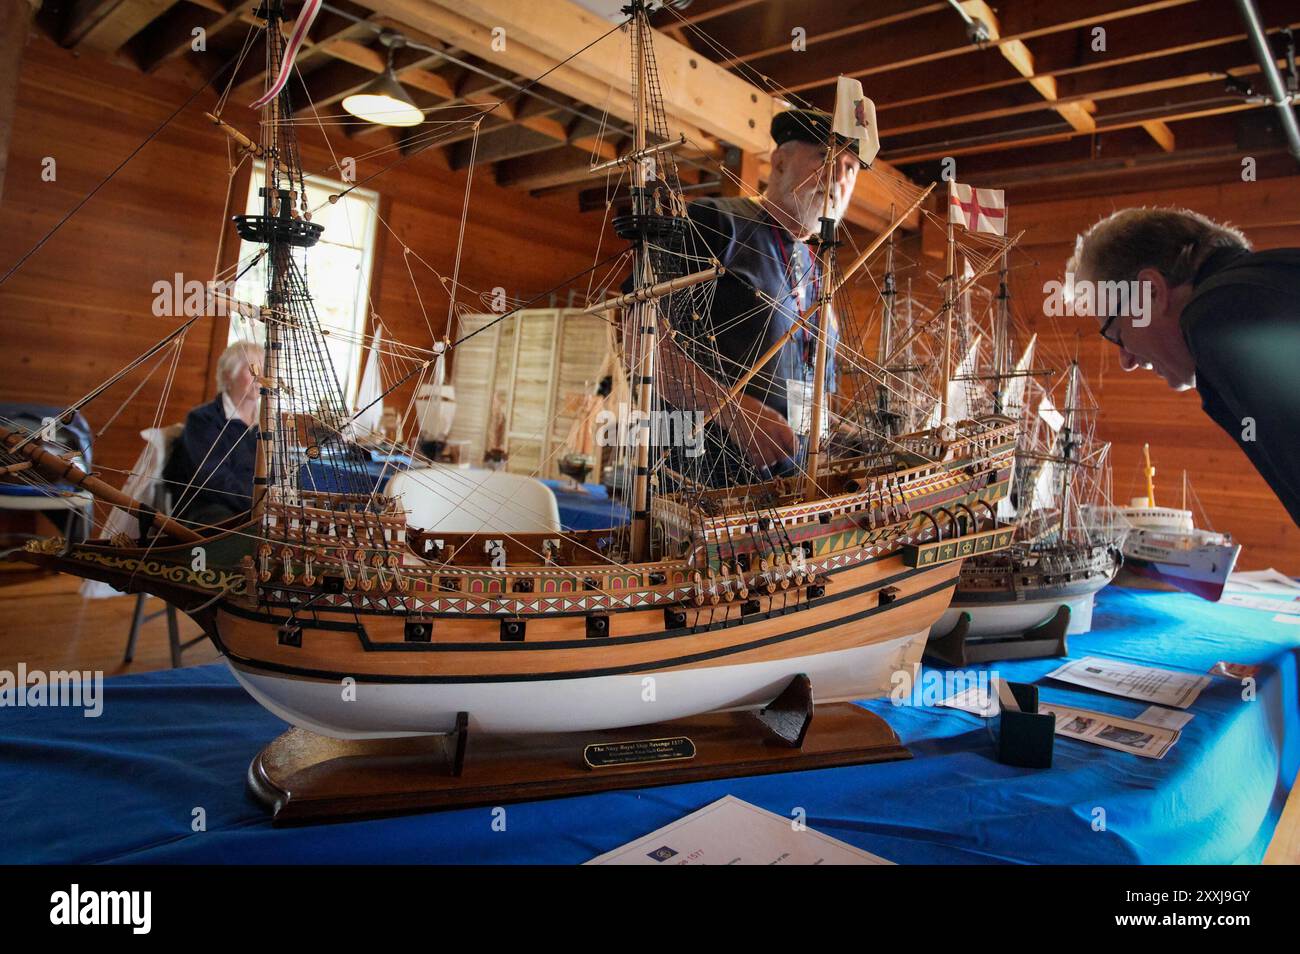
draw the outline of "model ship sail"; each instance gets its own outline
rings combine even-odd
[[[879,400],[870,386],[852,397],[840,423],[859,432],[850,444],[819,443],[816,417],[829,414],[827,394],[813,388],[809,453],[801,473],[762,482],[741,459],[675,459],[646,439],[615,448],[631,524],[579,532],[523,532],[491,515],[511,502],[485,478],[422,460],[402,475],[400,497],[377,490],[343,445],[351,418],[311,300],[309,263],[321,226],[311,222],[287,84],[266,97],[261,136],[251,147],[266,165],[260,211],[235,220],[241,236],[262,246],[266,300],[252,305],[266,329],[253,511],[218,527],[191,528],[167,517],[144,522],[137,540],[44,541],[25,555],[67,572],[155,593],[190,613],[212,638],[243,685],[271,711],[300,726],[339,737],[372,737],[449,731],[466,712],[472,726],[532,732],[617,727],[770,702],[796,674],[808,675],[818,700],[859,698],[888,692],[893,673],[918,661],[928,628],[948,604],[963,557],[1008,546],[1013,532],[994,516],[1012,481],[1017,422],[996,413],[945,420],[942,430],[875,428]],[[644,2],[627,7],[635,108],[632,151],[607,171],[631,171],[632,209],[613,224],[633,250],[631,290],[591,305],[592,312],[625,307],[622,361],[638,413],[698,410],[692,429],[725,412],[768,355],[742,371],[729,366],[710,342],[718,327],[707,303],[723,267],[688,254],[690,228],[671,150],[682,144],[665,122]],[[901,196],[902,214],[843,270],[835,263],[833,222],[819,252],[828,275],[819,296],[786,333],[811,335],[818,381],[831,355],[836,296],[929,189]],[[671,406],[664,393],[666,362],[690,363],[727,385],[725,399]],[[424,382],[457,347],[453,339],[419,347],[385,339],[380,357],[401,362],[405,372],[385,380]],[[915,422],[921,392],[884,363],[871,362],[858,350],[839,356],[891,394],[890,412]],[[52,481],[69,471],[30,435],[10,433],[0,464],[32,463]],[[265,5],[268,78],[287,73],[279,5]],[[480,532],[442,532],[430,511],[455,512],[471,504],[488,515]],[[911,327],[887,345],[900,355],[932,332]],[[341,701],[338,685],[344,677],[357,681],[356,698]],[[646,678],[655,682],[655,705],[645,702]],[[704,480],[706,466],[720,470],[721,481]]]
[[[1094,439],[1095,408],[1076,360],[1055,381],[1047,380],[1053,373],[1032,367],[1038,338],[1017,334],[1008,279],[1008,255],[1002,251],[998,287],[990,312],[992,351],[987,363],[988,373],[960,373],[959,378],[978,388],[969,399],[1016,416],[1022,424],[1012,495],[999,502],[999,515],[1019,521],[1014,544],[1009,549],[969,560],[963,566],[953,605],[934,627],[932,644],[936,655],[953,664],[970,660],[972,649],[963,643],[972,639],[979,648],[975,658],[1008,658],[1028,651],[1014,648],[1017,638],[1026,645],[1046,646],[1044,656],[1061,653],[1065,634],[1089,630],[1094,593],[1112,580],[1120,565],[1121,532],[1089,515],[1109,501],[1108,444]],[[1050,627],[1057,634],[1052,638],[1022,639]],[[1017,338],[1029,340],[1013,365]],[[958,315],[976,326],[976,316],[967,308]],[[1005,223],[1006,205],[995,202]]]

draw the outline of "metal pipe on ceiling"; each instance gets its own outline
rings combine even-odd
[[[1248,37],[1256,56],[1264,80],[1268,88],[1272,104],[1278,110],[1283,132],[1288,144],[1288,151],[1300,163],[1300,130],[1291,101],[1292,96],[1286,89],[1276,66],[1276,61],[1266,35],[1257,9],[1253,0],[1237,0],[1237,5],[1245,22]]]

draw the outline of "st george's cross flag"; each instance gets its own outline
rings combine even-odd
[[[949,187],[949,222],[966,228],[966,230],[1006,236],[1006,208],[1003,190],[974,188],[950,180]]]
[[[835,133],[856,143],[856,150],[862,162],[870,166],[880,148],[874,103],[865,96],[860,80],[839,76],[837,86],[833,128]]]

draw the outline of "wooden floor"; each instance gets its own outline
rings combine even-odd
[[[143,625],[137,641],[134,661],[129,666],[122,662],[136,602],[136,596],[120,596],[104,599],[82,599],[78,593],[81,580],[62,574],[42,576],[18,572],[4,572],[0,574],[0,642],[0,669],[14,671],[19,661],[26,663],[28,669],[57,670],[61,669],[100,670],[107,676],[169,668],[171,664],[165,617],[161,615]],[[186,665],[210,663],[220,658],[212,643],[206,639],[184,652],[183,660]],[[182,613],[178,615],[182,642],[200,633],[200,627]],[[162,610],[164,604],[151,596],[146,602],[146,615]]]
[[[132,595],[91,601],[78,596],[79,580],[64,575],[42,576],[13,572],[0,572],[0,635],[0,669],[14,671],[21,661],[31,670],[80,669],[102,670],[106,676],[161,669],[171,667],[165,620],[161,615],[142,626],[133,664],[124,665],[122,659],[136,600]],[[1300,864],[1300,780],[1298,776],[1263,863],[1268,864]],[[219,658],[213,645],[205,639],[184,653],[184,665],[209,663]],[[182,614],[180,620],[182,642],[200,632],[198,626]],[[147,605],[148,613],[160,610],[164,604],[150,597]]]

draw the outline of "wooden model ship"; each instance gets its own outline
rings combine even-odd
[[[1109,502],[1109,444],[1093,439],[1095,406],[1086,400],[1086,389],[1077,360],[1071,361],[1058,389],[1059,410],[1053,400],[1053,388],[1038,381],[1053,372],[1033,368],[1036,336],[1030,337],[1018,361],[1011,361],[1015,328],[1010,302],[1007,253],[1003,252],[992,318],[990,360],[985,371],[979,360],[979,334],[972,334],[969,366],[949,383],[949,401],[969,408],[987,401],[996,413],[1008,413],[1022,421],[1012,494],[999,503],[999,514],[1018,523],[1013,544],[1002,551],[975,556],[963,563],[952,604],[932,629],[930,653],[953,663],[1033,654],[1058,655],[1065,653],[1065,635],[1089,632],[1095,594],[1113,580],[1122,562],[1120,547],[1125,531],[1092,515]]]
[[[462,714],[482,730],[540,732],[642,725],[715,710],[766,705],[800,673],[809,676],[817,702],[884,695],[893,673],[919,661],[928,630],[949,605],[963,557],[1009,546],[1013,528],[996,521],[996,507],[1010,488],[1018,424],[1002,414],[942,422],[941,428],[885,436],[851,456],[832,460],[819,440],[828,335],[819,334],[806,471],[797,476],[710,489],[667,466],[645,442],[625,450],[631,525],[578,533],[449,533],[409,526],[402,501],[371,490],[356,465],[321,450],[342,435],[349,416],[325,347],[303,269],[321,230],[305,215],[303,177],[286,88],[267,102],[258,150],[266,171],[261,214],[235,217],[240,235],[263,245],[267,279],[259,452],[251,513],[214,528],[194,528],[157,513],[70,464],[31,433],[5,432],[0,462],[31,464],[30,474],[79,486],[141,517],[137,540],[40,541],[22,556],[51,568],[161,597],[188,613],[212,639],[241,683],[262,705],[293,724],[336,738],[373,738],[451,732]],[[633,209],[615,224],[634,249],[632,292],[594,307],[629,310],[623,357],[640,413],[663,406],[656,392],[657,341],[700,311],[694,298],[721,270],[692,271],[681,251],[688,226],[665,127],[644,5],[629,6],[637,115],[634,151],[619,162],[631,173]],[[834,243],[820,246],[822,293],[790,331],[813,328],[808,317],[820,308],[822,328],[851,269],[837,274]],[[268,78],[280,74],[285,54],[280,8],[265,6]],[[326,492],[308,479],[323,464],[336,471]],[[427,352],[426,372],[456,345],[450,340]]]

